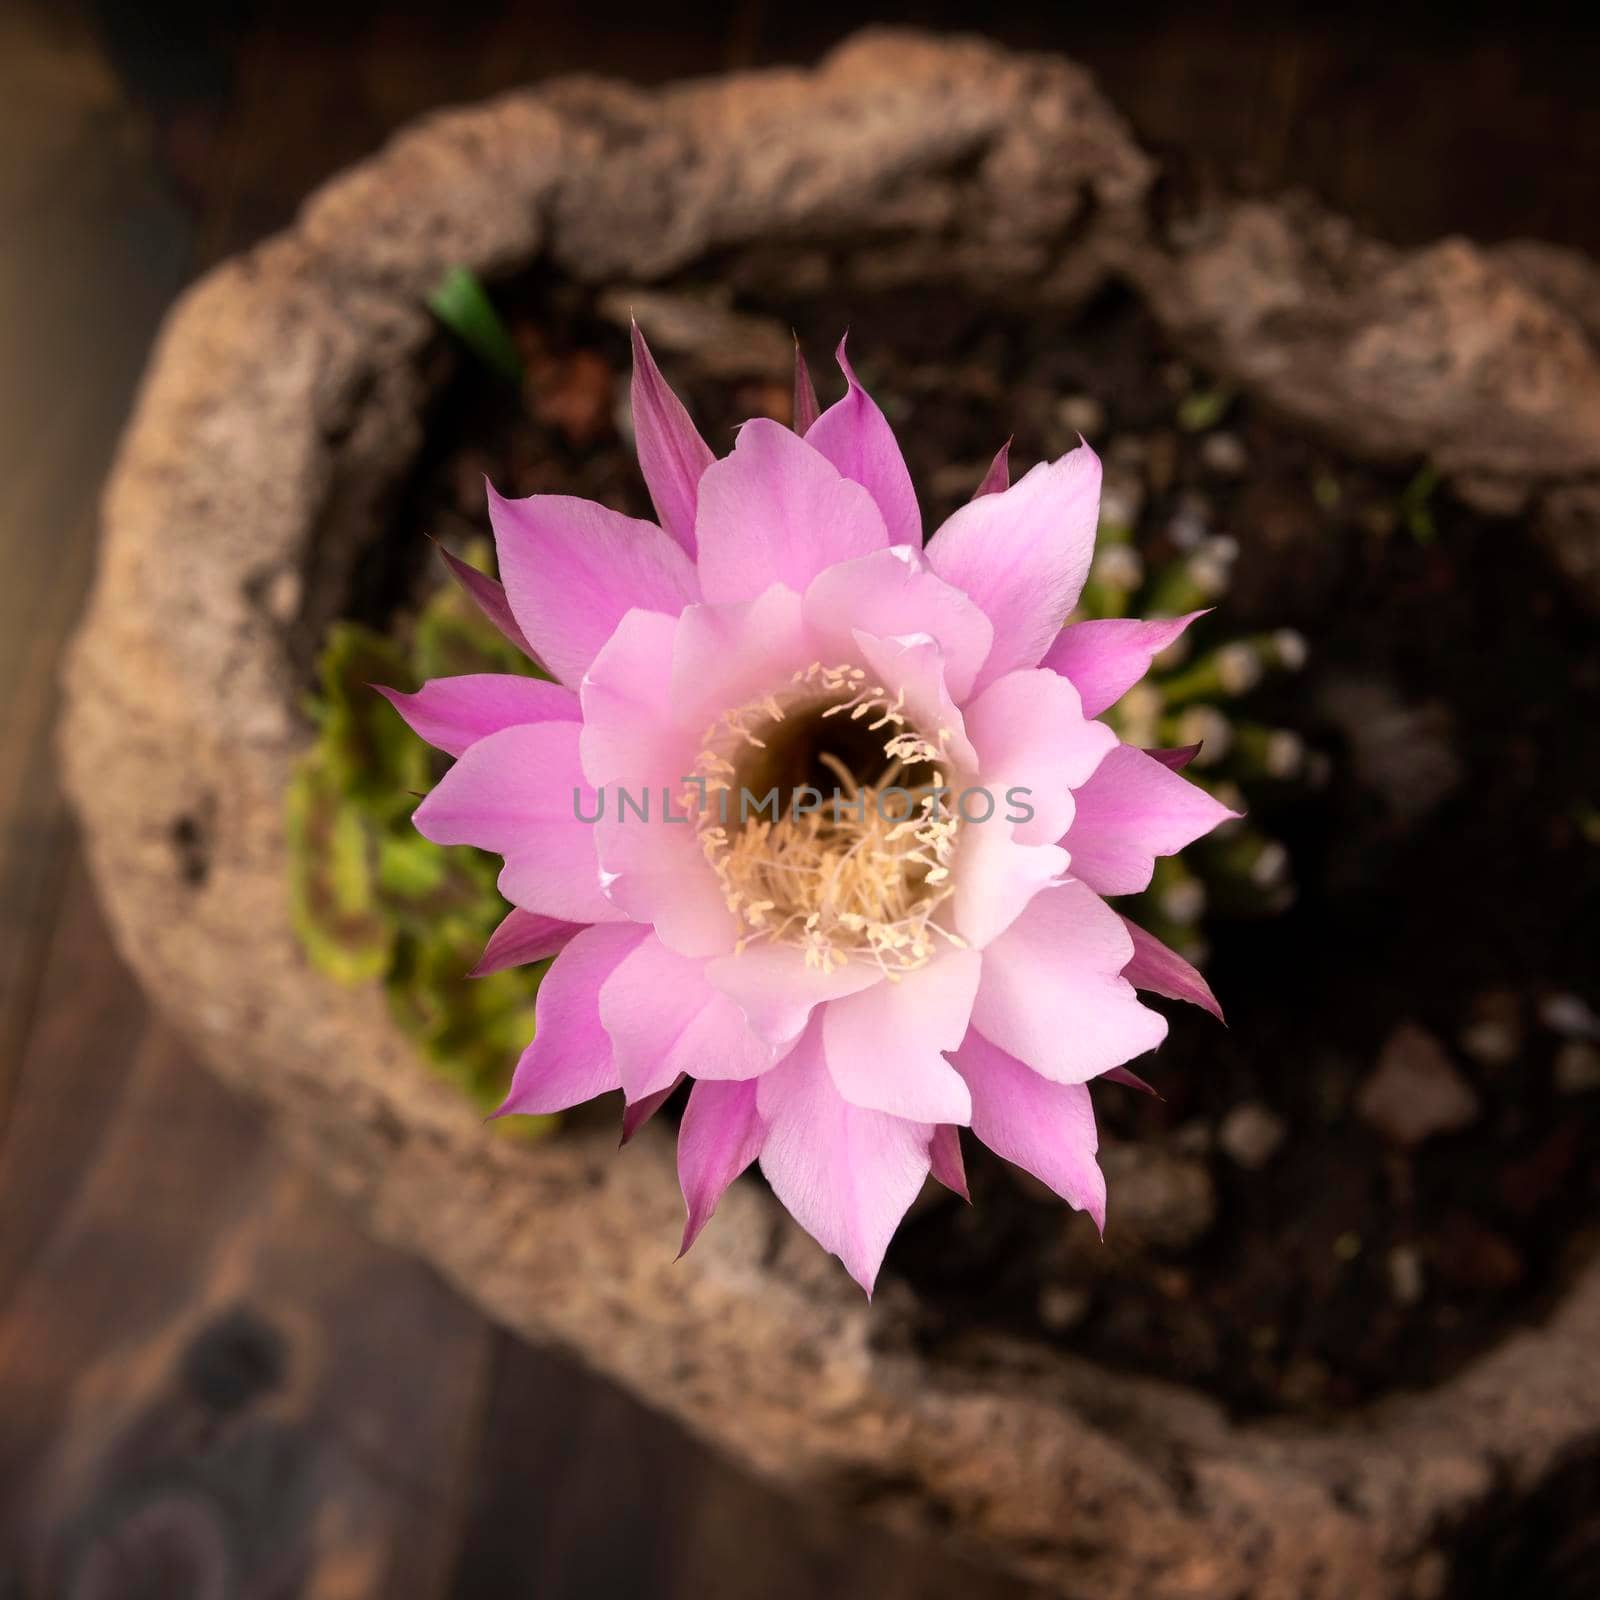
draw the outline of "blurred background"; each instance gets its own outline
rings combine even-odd
[[[44,1537],[86,1552],[74,1596],[199,1596],[206,1534],[184,1494],[242,1496],[263,1549],[251,1595],[516,1596],[998,1596],[1027,1592],[869,1530],[786,1504],[602,1382],[495,1329],[420,1264],[376,1246],[147,1009],[107,939],[53,770],[57,664],[96,558],[96,499],[164,310],[197,273],[288,223],[306,192],[421,111],[584,70],[646,83],[758,65],[811,62],[868,18],[843,4],[592,5],[138,4],[2,0],[0,24],[0,927],[0,1597],[33,1596],[15,1551]],[[1065,51],[1091,70],[1145,147],[1196,186],[1263,195],[1301,188],[1381,239],[1409,247],[1458,231],[1486,243],[1525,237],[1600,253],[1600,54],[1588,19],[1554,12],[1541,24],[1501,7],[1361,4],[1348,7],[1251,6],[880,6],[871,20],[980,31],[1006,45]],[[1455,1263],[1466,1312],[1528,1280],[1536,1302],[1558,1266],[1471,1218],[1428,1258]],[[266,1393],[290,1395],[284,1421],[138,1517],[125,1514],[149,1462],[174,1459]],[[1227,1395],[1243,1406],[1334,1405],[1368,1393],[1373,1374],[1321,1357],[1273,1365]],[[1178,375],[1170,400],[1199,472],[1228,478],[1230,449],[1265,448],[1197,377]],[[66,1457],[101,1453],[111,1439],[127,1470],[100,1501],[42,1504],[35,1486]],[[1430,539],[1429,485],[1410,479],[1351,491],[1386,501],[1419,547]],[[911,1231],[900,1268],[919,1287],[939,1291],[944,1245]],[[1432,1035],[1388,1037],[1385,1058],[1435,1079]],[[1285,1130],[1273,1111],[1234,1127],[1238,1148],[1266,1150]],[[1560,1163],[1560,1204],[1582,1190],[1583,1148],[1541,1156]],[[181,1346],[163,1337],[195,1305],[220,1308]],[[1128,1328],[1090,1316],[1087,1349],[1128,1343]],[[1493,1102],[1492,1047],[1460,1069]],[[1403,1300],[1412,1270],[1391,1248],[1380,1271]],[[303,1393],[294,1372],[301,1346],[317,1348],[317,1382]],[[1321,818],[1314,800],[1286,811],[1290,841]],[[1144,1336],[1181,1342],[1182,1328],[1152,1311]],[[1074,1307],[1030,1305],[1027,1316],[1072,1321]],[[132,1412],[102,1404],[106,1392],[143,1396]],[[1477,1021],[1508,1026],[1492,1001]]]

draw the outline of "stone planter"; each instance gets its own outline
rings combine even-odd
[[[282,818],[286,777],[305,740],[295,673],[419,450],[429,383],[418,357],[433,334],[420,299],[449,265],[493,275],[543,259],[582,281],[647,283],[712,254],[765,249],[801,288],[824,253],[836,283],[944,282],[1013,304],[1069,305],[1116,277],[1142,294],[1175,342],[1294,419],[1368,458],[1428,456],[1464,495],[1525,511],[1575,581],[1600,590],[1600,363],[1581,314],[1596,303],[1589,264],[1532,246],[1487,253],[1459,240],[1402,255],[1304,209],[1239,203],[1172,227],[1154,221],[1154,169],[1081,71],[1063,60],[1009,56],[979,44],[876,34],[848,45],[815,72],[751,75],[651,92],[574,80],[428,120],[310,198],[292,230],[215,271],[186,295],[167,323],[108,491],[100,578],[71,657],[63,757],[120,946],[148,989],[230,1083],[268,1104],[288,1135],[382,1236],[425,1257],[507,1327],[568,1349],[762,1474],[957,1540],[966,1550],[1096,1600],[1237,1594],[1345,1597],[1424,1592],[1432,1542],[1492,1488],[1531,1486],[1570,1442],[1600,1427],[1600,1270],[1592,1265],[1544,1325],[1518,1334],[1438,1391],[1390,1400],[1324,1429],[1303,1421],[1234,1425],[1208,1398],[1024,1347],[990,1348],[969,1370],[883,1350],[893,1291],[871,1307],[752,1183],[737,1185],[694,1252],[673,1263],[681,1212],[668,1137],[653,1126],[619,1159],[613,1134],[575,1132],[530,1149],[487,1136],[475,1112],[421,1066],[375,990],[341,989],[310,971],[289,928]]]

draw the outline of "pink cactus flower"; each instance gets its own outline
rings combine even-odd
[[[689,1247],[733,1180],[755,1161],[790,1214],[870,1292],[892,1235],[929,1174],[964,1194],[960,1128],[1036,1176],[1103,1228],[1106,1196],[1088,1084],[1099,1077],[1139,1085],[1124,1064],[1158,1045],[1168,1026],[1136,989],[1218,1008],[1197,971],[1106,903],[1149,885],[1155,857],[1176,852],[1232,814],[1177,772],[1184,754],[1125,747],[1098,718],[1193,619],[1065,622],[1079,596],[1093,552],[1102,470],[1086,444],[1009,484],[1004,450],[970,501],[924,542],[918,504],[893,432],[838,350],[847,393],[821,414],[801,364],[793,429],[758,418],[716,459],[635,334],[632,408],[639,460],[660,525],[566,496],[489,497],[503,586],[455,564],[484,611],[555,680],[490,675],[438,680],[390,699],[418,734],[457,760],[414,815],[422,835],[503,856],[499,886],[513,908],[487,947],[482,972],[555,956],[537,997],[537,1035],[519,1060],[504,1112],[550,1113],[620,1088],[626,1138],[687,1078],[692,1080],[677,1145]]]

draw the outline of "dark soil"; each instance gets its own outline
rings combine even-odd
[[[1107,1363],[1196,1384],[1241,1411],[1335,1410],[1394,1387],[1431,1385],[1556,1299],[1597,1218],[1595,1045],[1578,997],[1594,1002],[1600,937],[1600,672],[1593,626],[1516,523],[1486,519],[1428,489],[1426,478],[1367,469],[1303,438],[1179,364],[1143,311],[1118,293],[1059,321],[931,294],[789,302],[765,297],[758,270],[734,265],[739,310],[801,333],[826,404],[839,390],[829,351],[847,324],[859,372],[898,426],[931,529],[971,492],[997,446],[1012,433],[1014,470],[1070,447],[1082,426],[1109,465],[1143,486],[1138,545],[1159,561],[1179,512],[1241,543],[1234,587],[1204,626],[1217,636],[1292,625],[1310,640],[1307,669],[1260,692],[1251,710],[1330,756],[1322,787],[1251,792],[1252,810],[1290,847],[1298,897],[1281,916],[1207,919],[1208,973],[1231,1026],[1175,1006],[1170,1042],[1138,1065],[1162,1099],[1107,1085],[1096,1092],[1112,1180],[1105,1242],[1088,1222],[965,1140],[974,1205],[928,1193],[891,1249],[887,1272],[915,1290],[908,1336],[933,1356],[960,1359],[984,1333],[1021,1334]],[[627,388],[627,337],[588,290],[544,277],[498,291],[529,366],[523,394],[452,352],[432,441],[385,557],[415,574],[424,532],[452,540],[484,532],[482,474],[509,493],[575,493],[651,514],[619,423]],[[788,414],[788,377],[748,329],[656,352],[719,453],[747,414]],[[1408,1147],[1360,1114],[1360,1091],[1401,1025],[1402,1077],[1421,1047],[1471,1092],[1465,1124]],[[1279,1141],[1243,1165],[1221,1133],[1241,1105]],[[387,611],[394,594],[378,563],[358,609]]]
[[[1539,1600],[1590,1600],[1600,1592],[1600,1449],[1592,1439],[1557,1461],[1531,1491],[1523,1493],[1504,1485],[1477,1509],[1449,1543],[1451,1580],[1445,1592],[1455,1600],[1504,1600],[1510,1596],[1537,1596]]]

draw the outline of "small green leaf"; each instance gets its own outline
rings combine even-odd
[[[417,682],[400,650],[391,641],[362,625],[343,622],[334,625],[319,665],[323,691],[320,740],[333,788],[388,812],[411,792],[425,790],[431,782],[428,752],[373,685],[380,684],[410,691]]]
[[[1414,541],[1420,545],[1430,544],[1436,536],[1436,525],[1431,505],[1431,498],[1439,483],[1439,474],[1431,463],[1425,463],[1402,492],[1399,502],[1402,517]]]
[[[343,982],[383,981],[394,1013],[432,1068],[488,1113],[503,1101],[515,1063],[535,1031],[534,1003],[543,965],[472,979],[467,976],[505,911],[493,857],[464,847],[441,847],[416,834],[410,821],[416,792],[428,788],[443,766],[370,685],[377,682],[409,690],[428,678],[475,671],[533,670],[451,584],[429,597],[412,629],[409,654],[391,639],[352,622],[334,624],[319,662],[320,691],[307,708],[319,734],[294,774],[286,801],[286,823],[292,915],[298,937],[314,966]],[[559,1125],[559,1117],[514,1117],[495,1125],[497,1133],[520,1140],[541,1139]],[[483,540],[466,553],[483,570],[490,565],[491,547]]]
[[[511,336],[478,278],[465,267],[458,266],[448,270],[427,300],[428,309],[484,364],[510,383],[521,384],[523,365]]]
[[[286,820],[289,846],[291,917],[307,954],[318,968],[341,982],[357,983],[381,977],[390,964],[395,938],[377,902],[374,874],[374,841],[362,813],[330,786],[320,745],[299,766],[288,790]]]
[[[1216,427],[1222,420],[1233,403],[1233,392],[1222,385],[1213,388],[1191,392],[1179,404],[1176,415],[1179,427],[1186,432],[1203,432]]]
[[[408,829],[408,833],[386,836],[379,845],[379,883],[385,895],[407,900],[414,900],[437,894],[449,876],[448,864],[440,847]]]
[[[1312,495],[1319,508],[1325,512],[1331,512],[1338,508],[1343,498],[1343,490],[1338,478],[1326,471],[1315,476],[1312,482]]]
[[[1588,845],[1600,846],[1600,808],[1587,805],[1579,805],[1574,814],[1580,834]]]

